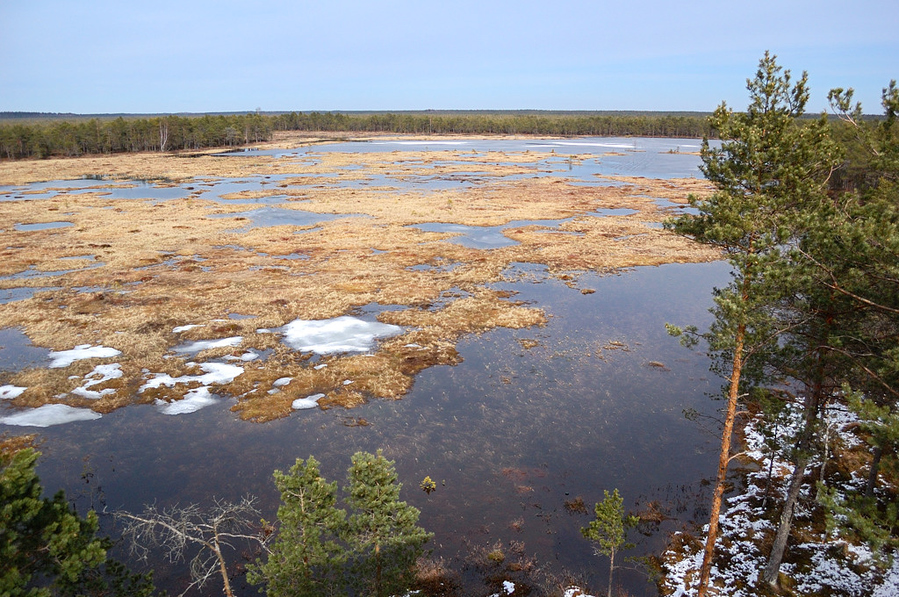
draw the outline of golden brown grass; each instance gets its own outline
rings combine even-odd
[[[19,326],[34,344],[61,351],[80,344],[100,344],[118,349],[124,376],[93,388],[117,391],[96,401],[70,394],[99,361],[80,361],[61,369],[42,368],[0,375],[0,382],[29,387],[13,404],[22,407],[58,401],[106,412],[132,403],[179,399],[191,385],[138,393],[149,371],[175,376],[198,373],[187,361],[241,356],[249,349],[269,352],[267,358],[242,364],[245,373],[216,391],[238,398],[234,410],[246,420],[265,421],[289,414],[292,399],[322,392],[321,407],[352,406],[373,398],[402,398],[421,369],[459,361],[454,346],[461,336],[499,327],[522,328],[544,324],[544,314],[490,288],[513,263],[542,263],[559,277],[582,271],[716,259],[718,255],[656,227],[666,214],[646,195],[683,203],[688,193],[708,193],[705,181],[621,179],[622,187],[584,187],[556,178],[505,179],[505,175],[535,173],[541,153],[399,152],[358,154],[320,153],[313,160],[277,160],[264,156],[224,158],[203,154],[139,154],[0,163],[0,185],[98,175],[110,176],[89,193],[70,194],[62,191],[48,199],[0,202],[0,289],[56,287],[0,307],[0,327]],[[381,314],[380,320],[405,327],[406,333],[382,342],[372,355],[329,356],[320,360],[329,366],[313,370],[308,357],[285,348],[276,334],[256,332],[260,328],[275,328],[296,319],[321,319],[346,314],[371,302],[402,307]],[[365,178],[372,174],[446,176],[475,171],[481,183],[473,188],[428,193],[340,188],[328,183],[339,171],[341,179]],[[478,250],[447,242],[454,235],[421,231],[409,225],[436,222],[483,226],[505,225],[511,221],[575,218],[554,230],[536,223],[507,229],[504,234],[519,244],[491,250]],[[290,199],[279,207],[342,216],[338,219],[307,227],[287,225],[246,229],[248,222],[237,214],[257,207],[240,201],[284,194]],[[105,193],[133,178],[167,181],[193,180],[189,197],[170,201],[113,200]],[[206,178],[287,174],[287,178],[265,189],[231,193],[224,204],[198,198]],[[182,358],[171,351],[183,341],[242,336],[242,345]],[[26,232],[13,230],[15,222],[72,222],[70,227]],[[636,211],[629,216],[597,217],[586,215],[598,209],[622,207]],[[274,380],[292,376],[291,383],[272,394]],[[172,329],[187,323],[203,325],[176,335]],[[9,277],[30,270],[44,275]],[[228,319],[236,313],[253,319]],[[316,139],[293,137],[292,143]]]

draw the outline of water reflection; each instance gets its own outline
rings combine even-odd
[[[551,570],[582,572],[594,587],[603,585],[605,570],[577,531],[589,518],[567,513],[563,502],[580,495],[589,506],[601,498],[603,489],[618,488],[630,508],[638,498],[670,497],[714,471],[714,438],[702,435],[681,413],[689,407],[710,415],[716,406],[704,395],[717,389],[719,381],[709,377],[706,357],[682,348],[664,333],[664,322],[701,324],[706,321],[712,284],[725,284],[728,270],[724,263],[643,268],[611,276],[582,275],[577,285],[596,290],[586,295],[546,276],[542,266],[521,265],[496,287],[546,310],[550,321],[544,328],[494,331],[463,340],[458,347],[464,361],[455,367],[434,367],[419,374],[412,392],[400,401],[375,400],[355,410],[305,410],[262,426],[239,421],[228,409],[231,399],[183,417],[165,417],[150,405],[120,409],[96,421],[74,423],[46,430],[39,472],[47,488],[65,488],[71,496],[87,490],[81,505],[100,498],[110,508],[141,509],[144,503],[156,500],[161,506],[208,501],[211,494],[234,500],[246,493],[260,495],[266,518],[273,518],[278,497],[270,478],[273,468],[287,469],[297,457],[317,456],[327,477],[343,482],[352,452],[383,448],[404,481],[403,498],[422,510],[421,524],[436,533],[435,556],[465,558],[475,547],[517,541]],[[654,594],[641,576],[623,570],[619,579],[633,595]],[[418,490],[417,483],[427,474],[439,484],[430,496]],[[634,554],[659,549],[661,537],[643,541]],[[101,488],[101,497],[81,477],[87,469]],[[163,587],[174,580],[162,570],[156,579]],[[369,426],[346,426],[360,418]]]

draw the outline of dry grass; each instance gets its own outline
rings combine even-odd
[[[204,154],[139,154],[0,163],[0,185],[100,175],[109,177],[89,193],[60,192],[48,199],[0,202],[0,290],[25,287],[39,289],[33,298],[0,305],[0,327],[20,327],[35,345],[63,351],[79,344],[100,344],[120,350],[123,377],[94,388],[117,390],[97,401],[71,395],[98,361],[77,362],[63,369],[38,369],[0,375],[0,382],[29,387],[13,404],[22,407],[58,401],[105,412],[136,402],[179,399],[191,386],[137,393],[148,371],[182,375],[195,371],[170,351],[182,341],[243,336],[242,345],[190,357],[194,360],[240,356],[250,349],[270,352],[266,359],[243,364],[245,372],[219,391],[239,398],[234,410],[246,420],[265,421],[290,414],[292,399],[322,392],[321,407],[352,406],[373,398],[401,399],[421,369],[459,361],[454,346],[461,336],[500,327],[521,328],[544,324],[544,314],[490,288],[514,262],[544,264],[559,277],[573,272],[716,259],[717,255],[656,227],[666,214],[647,195],[684,203],[687,194],[708,192],[704,181],[627,179],[622,187],[584,187],[556,178],[504,179],[508,174],[536,173],[541,153],[407,152],[357,154],[319,153],[314,161],[249,157],[223,158]],[[286,349],[274,334],[258,333],[258,328],[275,328],[296,319],[323,319],[345,314],[373,302],[402,308],[380,314],[381,321],[406,326],[406,334],[381,342],[374,354],[327,357],[328,368],[312,369],[308,357]],[[491,250],[478,250],[447,242],[451,234],[424,232],[408,225],[435,222],[494,227],[514,221],[575,218],[557,229],[528,224],[503,232],[519,244]],[[447,176],[476,172],[480,183],[472,188],[428,193],[370,188],[340,188],[330,184],[339,171],[341,179],[364,179],[373,174]],[[289,200],[278,207],[344,216],[315,226],[246,227],[248,222],[236,213],[259,207],[240,202],[272,195],[287,195]],[[127,180],[192,181],[189,197],[169,201],[113,200],[107,193]],[[198,198],[207,178],[286,175],[264,189],[229,193],[227,204]],[[70,227],[26,232],[14,230],[13,223],[71,221]],[[597,209],[622,207],[637,212],[624,217],[587,216]],[[270,394],[274,380],[292,376],[294,380],[280,391]],[[203,325],[178,335],[172,329],[187,323]],[[278,143],[315,142],[296,136]],[[254,318],[228,319],[233,314]]]

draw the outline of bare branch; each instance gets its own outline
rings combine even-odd
[[[222,575],[225,593],[230,597],[231,593],[226,561],[222,551],[223,547],[234,549],[236,541],[243,541],[265,547],[271,534],[257,528],[256,521],[260,513],[255,506],[256,497],[246,496],[237,503],[216,499],[213,507],[206,511],[193,504],[184,507],[174,506],[169,509],[159,510],[155,504],[147,506],[141,516],[122,511],[116,512],[114,517],[124,522],[123,535],[130,540],[131,553],[143,560],[149,556],[151,548],[160,547],[169,561],[173,562],[185,560],[187,550],[197,549],[189,564],[191,581],[184,593],[194,588],[202,588],[208,580],[218,572]]]

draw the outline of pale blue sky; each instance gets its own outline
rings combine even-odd
[[[722,100],[739,110],[747,104],[745,84],[766,49],[778,55],[779,63],[797,74],[808,70],[812,95],[809,110],[817,113],[826,107],[826,91],[835,86],[854,87],[867,112],[880,113],[880,90],[899,75],[899,3],[895,0],[699,1],[458,0],[454,2],[347,0],[287,1],[0,0],[0,111],[171,113],[215,111],[490,109],[625,110],[713,110]]]

